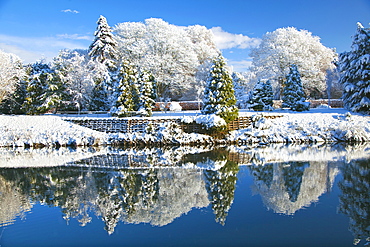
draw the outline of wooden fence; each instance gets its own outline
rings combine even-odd
[[[75,118],[64,118],[64,120],[85,127],[102,132],[111,133],[132,133],[137,132],[142,133],[146,132],[149,127],[156,129],[160,124],[165,123],[174,123],[178,125],[184,132],[189,133],[206,133],[207,131],[203,125],[195,123],[188,124],[181,122],[181,119],[177,119],[165,118],[161,119],[157,118],[132,118],[128,119],[110,118],[85,118],[81,119]],[[233,121],[228,124],[228,131],[237,130],[246,128],[250,126],[252,121],[250,117],[240,117]],[[275,118],[280,116],[269,115],[263,117],[267,118]]]

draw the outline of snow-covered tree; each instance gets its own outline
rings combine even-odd
[[[90,45],[88,53],[92,60],[96,61],[105,65],[110,69],[115,69],[118,58],[117,47],[117,43],[115,40],[110,27],[107,22],[106,18],[101,15],[97,22],[98,26],[94,34],[95,38],[92,44]]]
[[[54,58],[53,64],[53,68],[59,76],[61,81],[64,85],[66,89],[65,105],[66,109],[75,110],[84,110],[89,109],[89,105],[91,93],[94,86],[94,72],[89,69],[89,58],[87,55],[85,50],[62,50],[56,58]]]
[[[117,116],[122,117],[129,116],[130,112],[138,110],[139,94],[138,76],[138,72],[135,66],[127,62],[123,62],[120,67],[118,75],[120,79],[118,87],[118,96],[115,107],[113,107],[111,111]]]
[[[20,58],[15,55],[10,53],[6,53],[0,50],[0,103],[8,96],[15,91],[16,88],[19,81],[25,76],[25,72]]]
[[[27,67],[27,73],[29,77],[27,84],[25,100],[22,106],[27,114],[39,114],[44,113],[52,109],[58,109],[62,104],[63,96],[65,93],[65,87],[61,82],[59,76],[55,72],[49,65],[42,62],[37,62]]]
[[[337,56],[334,50],[328,48],[321,44],[319,37],[313,35],[309,32],[305,30],[298,30],[292,27],[280,28],[274,31],[265,34],[260,45],[256,48],[252,48],[250,56],[253,58],[252,69],[255,72],[258,79],[267,79],[271,80],[277,98],[280,98],[281,89],[289,70],[290,64],[296,64],[300,69],[302,77],[302,81],[306,94],[313,98],[321,98],[325,92],[326,86],[326,71],[334,67],[333,62]]]
[[[119,58],[118,45],[112,32],[111,28],[108,24],[106,18],[101,15],[97,22],[98,26],[94,34],[95,38],[89,48],[88,53],[91,59],[90,69],[95,70],[95,76],[94,80],[95,84],[92,92],[93,96],[90,107],[91,110],[109,110],[113,106],[116,99],[114,92],[118,86],[116,82],[120,78],[116,78],[118,73],[117,66],[119,62]]]
[[[365,28],[359,22],[358,25],[357,32],[353,38],[352,46],[352,50],[341,54],[339,59],[341,76],[340,81],[343,85],[344,89],[343,96],[345,107],[354,112],[362,112],[370,114],[370,28]]]
[[[300,74],[296,65],[291,65],[289,74],[286,76],[286,80],[283,86],[284,86],[282,96],[283,104],[282,102],[282,107],[285,108],[289,108],[294,111],[304,111],[309,110],[309,102],[306,102],[305,94],[303,90]]]
[[[234,120],[238,117],[238,109],[235,104],[236,104],[236,98],[234,93],[233,82],[229,72],[226,67],[225,60],[220,53],[219,56],[213,61],[213,65],[210,71],[205,90],[203,101],[203,105],[202,114],[215,114],[219,116],[224,119],[227,123]]]
[[[152,116],[152,109],[155,103],[155,98],[154,87],[155,81],[153,76],[148,72],[144,71],[139,73],[138,84],[139,88],[138,103],[138,111],[144,116]]]
[[[114,74],[110,73],[108,69],[105,65],[95,61],[91,60],[88,63],[87,68],[90,72],[93,79],[94,85],[91,94],[91,99],[89,105],[89,109],[93,111],[108,111],[113,106],[115,102],[117,97],[116,93],[117,87],[116,89],[118,83],[116,81],[118,77]]]
[[[8,95],[7,96],[0,104],[0,112],[6,114],[24,114],[25,112],[24,108],[22,107],[26,99],[26,94],[27,82],[25,78],[24,80],[20,80],[15,86],[15,88],[14,92]]]
[[[132,22],[120,23],[114,29],[118,43],[119,50],[123,57],[135,65],[142,71],[149,71],[156,78],[157,84],[157,93],[159,98],[166,98],[177,99],[184,98],[192,100],[197,98],[198,87],[204,88],[204,84],[207,74],[201,71],[208,71],[210,65],[209,60],[216,56],[218,52],[214,42],[214,38],[212,32],[206,28],[201,26],[179,27],[168,23],[160,19],[153,18],[145,20],[145,23]]]
[[[271,84],[269,80],[265,81],[267,82],[258,81],[255,85],[254,89],[250,93],[249,98],[247,102],[247,107],[252,109],[256,111],[268,111],[273,110],[273,90]]]

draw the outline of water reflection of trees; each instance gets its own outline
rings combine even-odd
[[[239,168],[239,164],[246,164],[254,180],[253,191],[260,194],[265,205],[277,213],[291,215],[301,208],[309,206],[312,202],[316,202],[322,194],[331,189],[335,177],[338,173],[338,163],[330,162],[324,158],[347,161],[349,151],[352,156],[357,157],[362,153],[352,149],[333,149],[329,147],[299,148],[294,146],[289,149],[277,148],[278,153],[272,153],[273,147],[268,147],[261,149],[248,148],[238,152],[224,149],[193,151],[185,147],[171,150],[163,150],[159,148],[139,150],[95,150],[93,154],[78,151],[73,157],[83,157],[79,159],[69,159],[68,165],[45,168],[13,168],[0,169],[0,226],[9,224],[18,216],[22,216],[32,208],[32,204],[37,202],[61,208],[65,220],[76,219],[83,226],[92,221],[94,215],[104,221],[106,231],[111,234],[120,222],[135,224],[146,223],[156,226],[165,226],[193,208],[212,207],[216,222],[224,225],[233,202]],[[345,175],[341,187],[342,191],[340,211],[351,217],[351,229],[357,239],[364,238],[368,232],[368,218],[364,219],[365,211],[368,216],[369,200],[368,196],[360,203],[356,202],[369,193],[368,165],[352,163],[349,167],[343,166],[342,170],[344,174],[358,174],[353,176]],[[42,152],[38,151],[37,157],[43,156]],[[361,172],[356,172],[357,167],[361,167]]]
[[[283,162],[281,163],[271,163],[249,167],[250,172],[254,179],[254,184],[253,188],[254,193],[260,194],[265,205],[274,212],[288,215],[292,215],[298,210],[304,207],[307,207],[314,202],[318,201],[318,198],[332,187],[335,177],[338,172],[338,168],[337,167],[326,162]]]
[[[356,160],[346,164],[341,167],[343,178],[338,184],[339,187],[342,193],[339,197],[340,201],[339,208],[339,212],[345,214],[349,217],[349,229],[352,233],[354,237],[354,244],[357,245],[362,240],[366,241],[365,245],[370,245],[370,166],[369,159],[364,160]]]
[[[225,221],[227,213],[231,206],[234,196],[236,177],[238,166],[236,162],[229,162],[227,152],[221,152],[225,155],[219,155],[220,151],[208,152],[202,154],[204,159],[202,163],[207,169],[198,168],[184,160],[190,168],[171,167],[157,168],[144,168],[132,167],[128,169],[99,169],[97,165],[90,162],[106,162],[114,157],[100,159],[90,158],[78,162],[79,166],[44,168],[34,168],[0,169],[0,186],[1,196],[9,199],[3,201],[13,201],[13,213],[2,210],[3,215],[0,219],[1,223],[9,222],[22,211],[18,208],[31,208],[31,203],[38,202],[42,204],[60,207],[64,215],[64,220],[76,219],[83,226],[91,222],[93,214],[104,220],[106,232],[112,233],[119,222],[136,224],[141,223],[147,223],[157,226],[167,225],[177,218],[195,208],[207,207],[211,203],[216,215],[216,221],[221,223]],[[15,189],[19,194],[18,198],[25,198],[21,202],[13,199]],[[194,158],[189,155],[190,160]],[[83,166],[81,162],[86,162]]]

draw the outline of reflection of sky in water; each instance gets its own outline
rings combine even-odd
[[[142,149],[119,149],[103,148],[97,149],[21,150],[1,149],[0,167],[0,220],[5,238],[13,234],[11,229],[16,229],[32,222],[37,225],[43,224],[34,219],[36,211],[49,211],[37,205],[41,204],[59,208],[67,225],[63,224],[56,226],[62,233],[77,223],[81,226],[78,231],[86,235],[91,229],[104,228],[112,237],[122,233],[120,229],[127,224],[131,225],[130,231],[136,232],[134,227],[142,224],[154,226],[168,227],[184,221],[191,225],[198,221],[210,235],[215,234],[215,224],[223,227],[234,241],[245,241],[240,234],[247,230],[261,236],[264,230],[258,228],[270,222],[269,228],[279,227],[271,235],[285,243],[292,243],[293,239],[305,239],[309,234],[301,231],[298,235],[289,240],[280,238],[287,235],[280,231],[286,225],[291,230],[303,225],[319,229],[327,225],[331,229],[348,230],[348,218],[343,222],[343,214],[349,217],[351,232],[355,239],[362,239],[362,244],[369,235],[369,219],[363,216],[369,213],[369,198],[363,197],[370,194],[368,190],[369,158],[367,145],[354,146],[268,146],[263,148],[239,147],[220,148],[216,150],[184,147],[162,149],[158,148]],[[331,244],[347,236],[348,232],[335,239],[315,240],[319,244],[325,242]],[[178,241],[185,232],[196,230],[194,228],[176,232]],[[33,230],[35,239],[41,233]],[[339,190],[336,184],[336,178],[340,179]],[[368,158],[365,162],[354,161]],[[262,206],[261,202],[276,215]],[[282,218],[277,215],[291,215]],[[193,219],[192,215],[198,215],[197,219]],[[336,214],[337,207],[341,214]],[[312,239],[306,243],[313,244]],[[338,195],[341,201],[338,206]],[[204,220],[211,215],[212,219]],[[237,231],[231,227],[238,227]],[[249,196],[257,194],[261,196]]]

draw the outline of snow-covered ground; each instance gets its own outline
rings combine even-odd
[[[312,109],[307,112],[300,113],[281,110],[270,112],[257,112],[241,110],[240,116],[254,116],[254,121],[252,126],[246,129],[234,131],[226,138],[230,141],[240,141],[244,143],[287,143],[352,141],[353,142],[370,142],[370,117],[348,112],[346,109]],[[176,143],[180,144],[213,142],[211,137],[199,134],[187,134],[178,129],[171,128],[165,124],[151,134],[134,133],[128,134],[112,134],[95,131],[63,120],[63,116],[50,115],[36,116],[2,116],[0,118],[0,146],[35,146],[76,145],[80,146],[97,145],[109,145],[118,141],[126,140],[130,141]],[[168,118],[181,118],[199,115],[199,111],[187,111],[185,112],[155,112],[153,117]],[[266,115],[275,115],[280,117],[273,119],[265,118]],[[92,117],[97,119],[98,115],[80,115],[86,118]]]
[[[327,108],[323,109],[312,109],[306,112],[294,112],[281,110],[272,112],[262,113],[253,112],[255,121],[251,127],[241,130],[233,131],[229,137],[229,140],[238,140],[253,143],[284,143],[325,142],[370,142],[370,117],[359,114],[351,113],[344,109],[337,108],[333,109]],[[282,115],[278,118],[272,119],[265,118],[266,115]],[[252,112],[241,112],[241,115],[248,115]]]

